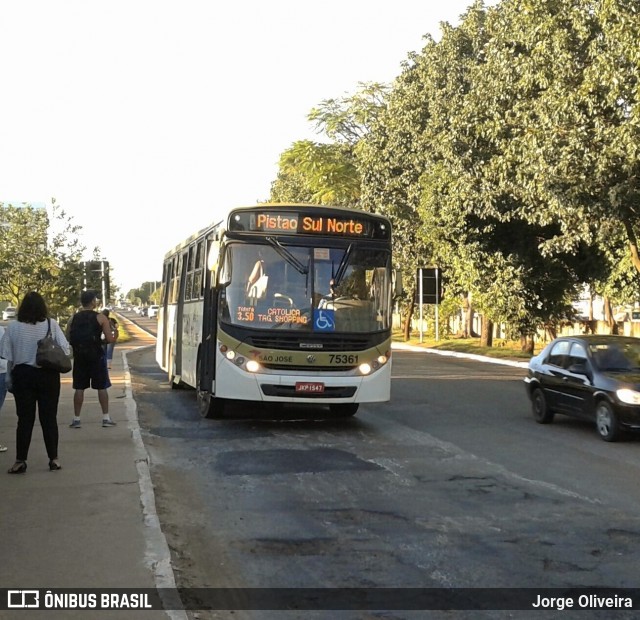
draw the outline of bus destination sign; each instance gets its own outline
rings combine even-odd
[[[355,216],[345,216],[341,214],[328,214],[323,215],[313,214],[308,215],[295,212],[257,211],[234,214],[230,220],[230,230],[239,231],[255,232],[269,234],[316,234],[320,235],[354,237],[372,237],[372,222]]]

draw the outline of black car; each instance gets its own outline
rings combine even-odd
[[[531,359],[525,381],[535,420],[541,424],[552,423],[555,412],[594,421],[600,437],[606,441],[617,441],[623,431],[640,431],[640,338],[609,335],[579,335],[556,338],[541,353]]]

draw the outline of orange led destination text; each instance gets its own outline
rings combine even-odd
[[[280,214],[274,215],[266,214],[262,213],[257,216],[256,224],[258,230],[275,231],[288,231],[306,233],[317,233],[355,235],[362,235],[364,232],[364,226],[362,223],[352,219],[344,220],[339,218],[331,217],[327,218],[306,216],[302,218],[301,225],[297,216],[284,215]]]

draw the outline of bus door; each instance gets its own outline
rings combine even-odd
[[[175,340],[173,348],[175,363],[175,375],[182,375],[182,358],[183,336],[183,323],[184,309],[185,291],[187,278],[186,276],[188,263],[187,258],[188,249],[179,257],[178,271],[179,275],[178,302],[176,308],[176,317],[175,321],[176,329],[174,335]]]
[[[167,345],[168,341],[168,333],[169,321],[168,310],[171,299],[171,287],[173,278],[174,260],[172,259],[166,263],[165,262],[163,278],[162,318],[162,324],[160,327],[162,331],[161,341],[162,345],[162,368],[166,368],[168,363],[167,359],[168,355]]]
[[[212,384],[215,379],[215,368],[217,336],[218,289],[212,285],[212,272],[210,268],[205,269],[205,281],[202,326],[202,335],[199,366],[199,383],[198,388],[203,391],[212,393]],[[211,239],[207,239],[206,255],[209,256],[210,247],[213,242]]]

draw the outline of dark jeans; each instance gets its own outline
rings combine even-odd
[[[13,368],[12,373],[13,391],[18,419],[18,424],[16,434],[16,460],[21,461],[27,460],[34,425],[37,405],[39,419],[48,456],[52,460],[58,458],[58,436],[57,413],[60,391],[60,374],[56,371],[21,364]]]

